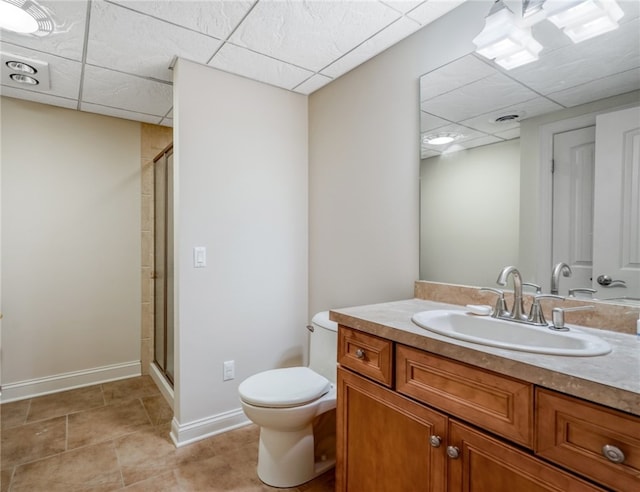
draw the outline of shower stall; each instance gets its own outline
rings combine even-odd
[[[174,296],[173,285],[174,281],[173,250],[173,145],[170,145],[154,159],[154,269],[153,273],[154,285],[154,363],[172,387],[174,376]]]

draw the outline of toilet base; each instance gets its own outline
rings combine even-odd
[[[314,440],[312,423],[300,429],[293,431],[272,430],[264,427],[260,429],[260,437],[257,474],[261,481],[270,486],[283,488],[298,486],[313,479],[332,468],[335,464],[335,460],[329,460],[314,462]]]

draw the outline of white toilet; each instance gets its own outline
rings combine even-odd
[[[327,459],[316,462],[314,458],[314,444],[313,421],[315,417],[336,407],[336,388],[337,324],[329,319],[329,312],[317,313],[312,320],[309,347],[309,366],[268,370],[249,377],[239,385],[239,393],[243,410],[250,420],[261,427],[257,471],[259,478],[268,485],[276,487],[294,487],[311,480],[334,466],[336,459]]]

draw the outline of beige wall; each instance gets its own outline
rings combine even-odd
[[[480,286],[493,286],[500,270],[505,265],[518,264],[519,231],[520,155],[519,139],[498,143],[423,160],[421,166],[420,250],[420,278],[438,282],[454,282],[460,284]]]
[[[174,138],[176,257],[176,371],[174,389],[174,439],[180,444],[246,421],[239,403],[237,388],[243,379],[262,370],[301,363],[306,346],[308,263],[307,97],[180,59],[174,72]],[[207,267],[193,268],[193,250],[195,246],[207,247]],[[227,360],[235,360],[235,380],[223,381],[223,363]]]
[[[472,51],[469,33],[481,31],[487,3],[468,2],[423,29],[311,95],[309,99],[310,246],[310,313],[325,309],[413,297],[413,281],[419,277],[419,76]]]
[[[2,232],[2,372],[3,400],[95,381],[131,375],[140,372],[140,279],[141,261],[140,218],[140,123],[133,122],[6,98],[1,99]]]

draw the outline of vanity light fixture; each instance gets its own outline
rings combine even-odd
[[[457,133],[448,132],[444,133],[430,134],[423,137],[423,143],[430,145],[445,145],[450,143],[461,138],[463,136]]]
[[[22,34],[29,34],[39,36],[43,36],[47,35],[53,31],[54,25],[49,15],[45,9],[32,0],[0,0],[0,28]]]
[[[561,0],[546,0],[543,6],[543,10],[546,14],[548,20],[561,29],[575,44],[615,29],[619,27],[618,20],[624,16],[624,12],[614,0],[577,0],[573,1]]]
[[[538,59],[538,54],[544,47],[533,38],[530,27],[521,22],[522,17],[518,17],[504,4],[503,0],[497,0],[493,5],[491,10],[485,20],[485,25],[480,34],[473,39],[473,43],[477,46],[476,50],[480,55],[493,60],[499,65],[508,70],[534,61]]]
[[[618,27],[618,20],[625,14],[614,0],[522,0],[522,14],[517,16],[502,0],[496,0],[485,20],[485,25],[481,32],[472,40],[476,47],[476,52],[508,70],[537,60],[543,46],[532,37],[531,27],[546,18],[562,30],[573,42],[577,43],[610,31]]]

